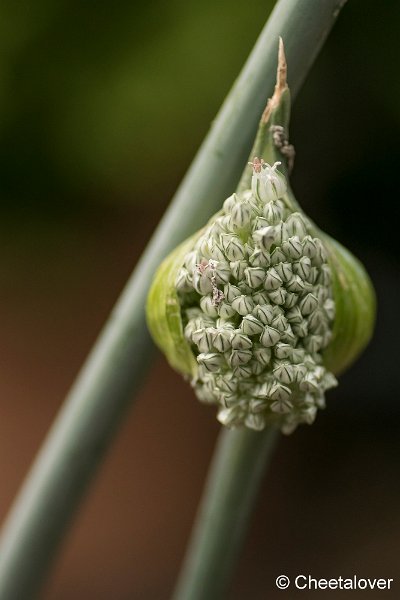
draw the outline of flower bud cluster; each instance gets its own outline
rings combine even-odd
[[[299,423],[313,423],[318,408],[324,408],[324,391],[336,385],[335,377],[323,367],[321,353],[331,339],[335,308],[331,284],[331,272],[323,243],[311,234],[310,224],[303,214],[291,210],[285,201],[286,183],[282,174],[259,159],[254,159],[251,190],[232,195],[224,203],[222,212],[204,231],[192,251],[188,253],[177,277],[176,286],[181,306],[186,337],[198,361],[198,374],[192,384],[200,401],[218,405],[218,420],[226,426],[244,425],[259,431],[270,423],[275,423],[286,433],[293,431]]]

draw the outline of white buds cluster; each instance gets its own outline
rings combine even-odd
[[[234,194],[225,201],[222,212],[204,232],[191,252],[186,255],[185,261],[177,276],[176,285],[185,325],[185,336],[198,360],[198,374],[193,385],[200,400],[217,405],[219,421],[228,426],[244,425],[259,431],[269,423],[278,424],[286,434],[292,432],[299,423],[312,423],[319,408],[324,408],[324,391],[336,385],[335,377],[322,365],[321,351],[327,346],[331,338],[335,308],[331,285],[331,273],[323,243],[311,234],[311,227],[306,217],[299,212],[292,212],[285,201],[286,180],[277,170],[278,162],[272,166],[257,158],[252,162],[253,174],[251,189],[239,194]]]

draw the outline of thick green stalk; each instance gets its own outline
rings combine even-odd
[[[144,309],[146,297],[155,269],[170,250],[191,233],[219,207],[224,199],[235,187],[250,148],[266,98],[274,89],[278,35],[285,39],[288,61],[291,66],[290,81],[295,94],[298,90],[343,5],[343,0],[279,0],[243,70],[222,107],[211,129],[122,295],[64,404],[29,474],[4,526],[0,542],[0,600],[31,600],[40,587],[68,524],[129,403],[133,392],[142,381],[149,362],[152,346],[146,327]]]
[[[278,437],[278,429],[268,428],[260,433],[244,428],[235,430],[225,429],[221,432],[195,525],[179,581],[174,596],[174,600],[221,600],[228,585],[246,532],[248,523],[259,486],[267,464]]]

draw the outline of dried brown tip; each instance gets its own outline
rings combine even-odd
[[[267,122],[269,118],[271,111],[279,104],[281,96],[284,90],[287,89],[287,65],[283,40],[279,36],[278,64],[277,71],[277,79],[273,96],[269,99],[265,110],[262,116],[262,122]]]

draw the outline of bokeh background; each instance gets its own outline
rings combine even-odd
[[[0,11],[0,518],[4,517],[28,467],[111,308],[258,35],[273,4],[271,0],[236,3],[226,1],[133,3],[125,0],[87,2],[38,0],[34,3],[4,1]],[[274,589],[276,575],[307,573],[320,577],[396,577],[399,571],[400,531],[400,425],[398,356],[399,324],[399,237],[398,192],[400,113],[399,56],[400,9],[396,1],[353,0],[347,5],[294,105],[291,132],[297,155],[292,185],[306,212],[364,261],[375,284],[379,305],[376,333],[370,347],[329,396],[328,407],[312,428],[304,427],[281,441],[260,494],[246,546],[229,596],[232,600],[278,598],[285,594]],[[188,386],[158,356],[143,388],[124,423],[69,532],[43,595],[44,600],[163,600],[170,597],[218,430],[212,409],[199,405]],[[386,591],[385,597],[399,598],[399,581],[392,595]]]

